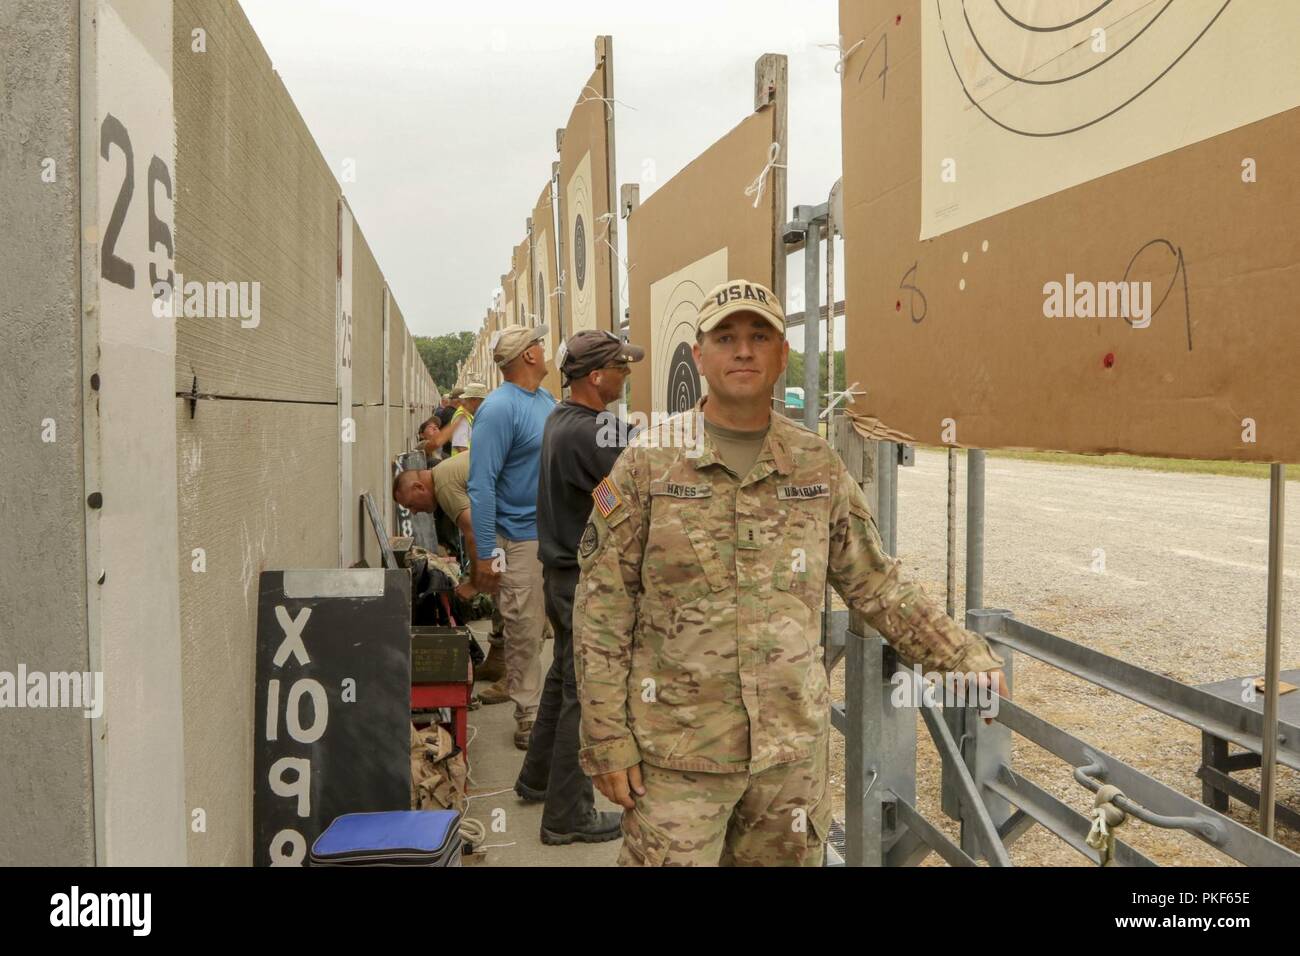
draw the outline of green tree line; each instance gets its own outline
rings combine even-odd
[[[803,353],[790,348],[786,374],[786,387],[803,387],[805,366]],[[835,352],[835,391],[842,391],[845,387],[845,351],[841,349]],[[819,371],[819,383],[821,395],[819,405],[824,409],[826,388],[825,375],[825,353],[818,354]]]
[[[475,333],[467,331],[462,331],[434,337],[415,336],[415,340],[417,348],[426,367],[441,393],[448,391],[455,385],[458,364],[470,355],[474,345]]]
[[[416,336],[415,340],[422,359],[431,376],[441,392],[449,389],[455,384],[457,367],[472,351],[475,336],[473,332],[463,331],[433,337]],[[804,354],[791,348],[786,375],[787,386],[802,387],[804,370]],[[835,353],[835,390],[842,391],[845,387],[845,352],[841,349]],[[825,385],[823,373],[821,384],[822,398],[820,404],[825,407]],[[819,361],[824,362],[824,356],[819,356]]]

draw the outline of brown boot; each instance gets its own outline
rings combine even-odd
[[[477,695],[483,704],[495,704],[504,703],[510,700],[504,677],[499,680],[481,689]]]
[[[474,680],[493,682],[502,680],[505,676],[504,655],[494,650],[484,662],[474,669]]]
[[[532,729],[535,722],[535,717],[530,716],[517,719],[517,728],[514,735],[514,743],[517,749],[527,751]]]

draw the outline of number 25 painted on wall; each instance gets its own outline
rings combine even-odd
[[[105,115],[101,128],[100,156],[107,162],[110,158],[110,148],[115,145],[123,155],[125,161],[122,181],[101,246],[101,273],[104,279],[128,289],[135,289],[135,266],[117,254],[117,245],[134,193],[134,156],[129,132],[119,119],[110,113]],[[147,173],[148,240],[146,254],[150,254],[160,245],[165,251],[164,266],[175,257],[171,228],[157,216],[155,201],[156,186],[161,184],[168,200],[174,199],[170,172],[165,162],[156,155],[151,158]],[[167,287],[165,295],[170,296],[174,277],[169,267],[165,280],[159,280],[157,263],[150,261],[149,266],[150,286],[157,296],[159,282],[164,281]]]

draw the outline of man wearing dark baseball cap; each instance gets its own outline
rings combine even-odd
[[[605,408],[621,396],[632,364],[644,359],[644,350],[607,331],[584,330],[570,337],[557,351],[556,363],[571,394],[549,415],[543,432],[537,503],[538,552],[543,566],[545,608],[555,636],[554,660],[546,677],[539,710],[515,789],[525,800],[544,801],[540,840],[550,845],[615,840],[621,835],[621,813],[596,810],[592,782],[579,765],[579,711],[573,653],[572,612],[579,571],[577,549],[592,506],[592,492],[608,473],[622,450],[616,436],[626,436],[629,429]]]

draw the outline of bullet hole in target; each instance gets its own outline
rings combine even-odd
[[[1103,366],[1108,369],[1113,367],[1116,359],[1115,354],[1112,352],[1106,354],[1103,359]]]

